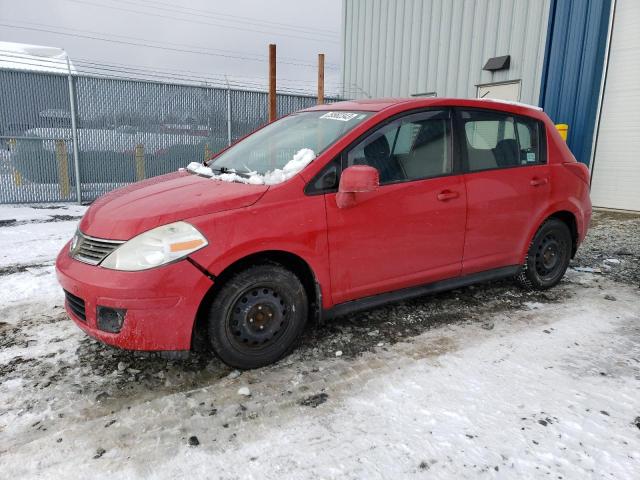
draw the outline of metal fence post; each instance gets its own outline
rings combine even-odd
[[[78,204],[82,204],[81,191],[81,186],[78,147],[76,112],[74,84],[68,54],[67,56],[68,80],[70,107],[71,119],[72,139],[75,179],[77,200]]]
[[[225,79],[227,87],[226,97],[227,103],[227,134],[228,146],[230,146],[232,142],[231,118],[231,102],[230,87],[227,76],[225,74]]]

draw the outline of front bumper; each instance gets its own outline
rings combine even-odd
[[[57,256],[56,269],[58,280],[63,289],[84,301],[85,320],[76,315],[66,300],[65,307],[72,320],[89,335],[107,344],[130,350],[161,351],[189,350],[191,346],[192,331],[199,306],[213,281],[187,260],[144,271],[134,272],[115,271],[82,263],[69,257],[67,244]],[[98,305],[127,310],[121,330],[117,333],[111,333],[100,330],[97,325],[96,313]]]

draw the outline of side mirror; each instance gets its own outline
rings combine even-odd
[[[370,166],[364,165],[355,165],[345,169],[341,175],[338,192],[336,198],[338,208],[347,208],[356,204],[356,194],[376,191],[379,185],[379,174],[378,170]]]

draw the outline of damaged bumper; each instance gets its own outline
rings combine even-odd
[[[137,272],[114,271],[82,263],[69,257],[67,244],[57,257],[56,270],[58,280],[65,292],[65,308],[72,320],[89,335],[107,344],[130,350],[161,351],[189,350],[191,346],[192,331],[200,303],[212,284],[212,280],[190,262],[181,261],[161,267]]]

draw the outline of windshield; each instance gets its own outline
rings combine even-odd
[[[220,180],[259,184],[270,184],[279,183],[290,178],[300,171],[318,155],[337,140],[360,123],[371,116],[371,112],[325,111],[311,111],[294,113],[267,126],[234,145],[209,162],[207,166],[190,164],[188,170]]]

